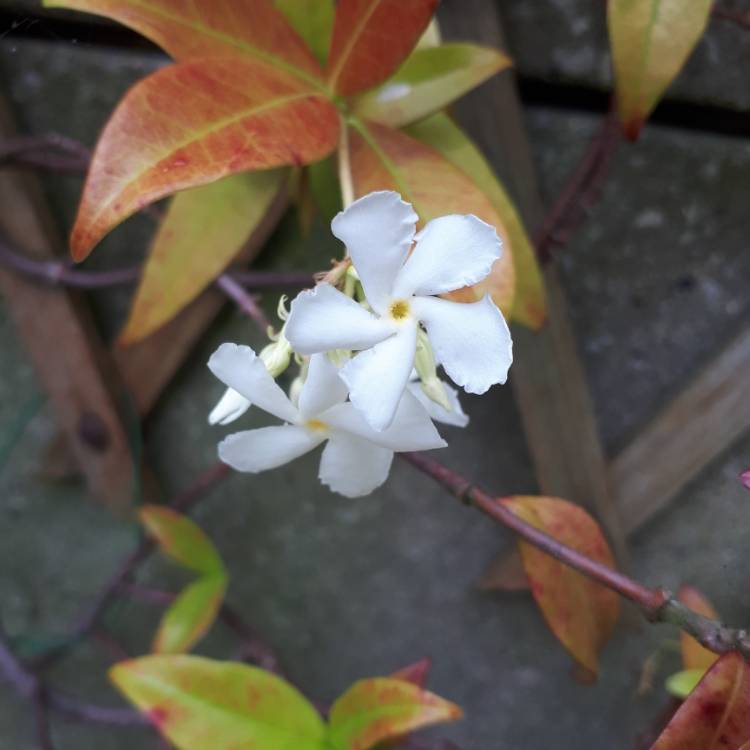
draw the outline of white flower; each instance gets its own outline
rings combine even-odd
[[[432,220],[416,235],[417,214],[396,192],[385,191],[368,194],[334,217],[331,231],[345,243],[373,313],[326,283],[301,293],[292,304],[285,332],[293,348],[304,355],[336,349],[363,350],[339,372],[349,389],[350,400],[374,429],[383,430],[391,424],[414,363],[418,324],[423,323],[436,356],[452,380],[470,393],[483,394],[491,385],[505,382],[512,359],[512,342],[505,319],[488,295],[476,303],[460,304],[432,296],[475,284],[485,278],[502,251],[495,229],[472,215],[449,215]]]
[[[311,357],[306,381],[299,396],[299,407],[295,406],[271,376],[259,357],[247,346],[223,344],[212,356],[208,364],[212,372],[230,388],[261,409],[283,420],[287,424],[250,430],[229,435],[219,445],[219,458],[237,470],[254,473],[278,467],[308,452],[325,441],[318,477],[334,491],[350,497],[368,494],[387,479],[394,452],[423,450],[445,447],[446,443],[439,435],[425,410],[411,393],[406,393],[399,403],[391,427],[381,432],[374,431],[346,399],[346,388],[335,367],[323,353]]]

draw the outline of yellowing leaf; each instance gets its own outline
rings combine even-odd
[[[274,0],[274,5],[283,13],[287,20],[294,29],[305,41],[319,62],[324,63],[327,57],[332,34],[334,14],[334,0]]]
[[[515,293],[511,314],[512,319],[533,329],[539,329],[546,319],[546,303],[543,279],[536,253],[514,204],[480,151],[450,117],[443,113],[439,113],[410,127],[405,131],[418,140],[436,149],[455,166],[466,174],[491,202],[499,218],[498,232],[512,255],[516,280]]]
[[[704,676],[706,669],[702,668],[695,668],[693,669],[687,669],[676,673],[672,675],[666,680],[665,687],[670,694],[681,699],[685,699],[692,691]]]
[[[644,123],[669,85],[676,77],[705,30],[713,0],[608,0],[608,23],[619,115],[626,135],[632,140],[636,139]]]
[[[110,678],[122,693],[149,718],[166,738],[180,750],[218,750],[232,748],[256,748],[264,750],[324,750],[325,727],[316,710],[296,689],[280,678],[266,671],[243,664],[219,662],[196,656],[180,655],[153,655],[119,663],[110,670]]]
[[[401,68],[385,83],[376,89],[361,96],[354,102],[354,112],[361,118],[396,127],[402,126],[433,114],[511,64],[510,59],[500,51],[467,43],[448,43],[437,47],[418,49],[412,53]]]
[[[708,668],[718,659],[717,655],[704,647],[693,638],[681,631],[680,638],[683,665],[685,670],[692,670],[699,669],[704,671]],[[682,586],[678,593],[678,600],[697,613],[711,619],[718,619],[718,615],[709,601],[696,589],[690,586]]]
[[[595,676],[598,670],[598,654],[610,636],[619,615],[619,600],[617,594],[589,579],[527,543],[519,542],[521,556],[532,592],[551,630],[575,659]],[[614,558],[598,524],[581,507],[557,498],[528,496],[515,496],[503,502],[514,513],[535,527],[602,564],[614,568]]]
[[[230,176],[211,184],[179,193],[174,197],[152,244],[139,286],[134,297],[129,318],[120,337],[121,345],[129,345],[147,336],[166,323],[222,273],[243,247],[253,232],[268,235],[278,219],[279,211],[271,212],[271,207],[275,205],[285,178],[284,170],[268,170]],[[259,250],[263,242],[256,242],[255,247]]]
[[[379,742],[391,738],[401,736],[422,727],[459,719],[463,714],[459,707],[409,682],[391,678],[373,678],[356,682],[332,706],[329,719],[328,740],[335,750],[367,750]]]

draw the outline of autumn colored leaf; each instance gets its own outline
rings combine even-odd
[[[254,747],[268,750],[324,750],[325,727],[316,710],[296,689],[280,678],[267,671],[239,663],[220,662],[192,655],[152,655],[118,663],[109,672],[110,678],[120,691],[150,719],[163,735],[180,750],[214,750],[233,747]]]
[[[318,81],[322,74],[321,68],[302,39],[271,0],[254,0],[243,7],[235,0],[211,0],[207,2],[186,2],[182,0],[44,0],[45,7],[66,8],[98,14],[122,23],[150,39],[177,60],[209,56],[246,55],[271,63],[310,82]],[[304,0],[295,0],[298,5]]]
[[[334,16],[334,0],[274,0],[274,4],[284,15],[290,24],[306,43],[320,63],[325,63],[330,46]]]
[[[405,681],[413,684],[420,688],[424,688],[426,683],[427,676],[431,666],[431,662],[429,658],[424,658],[398,670],[389,676],[394,679]]]
[[[532,592],[551,630],[579,664],[596,676],[598,669],[598,654],[610,636],[619,615],[619,598],[614,592],[596,583],[525,542],[520,542],[519,547]],[[515,496],[502,501],[510,510],[528,523],[602,564],[614,568],[614,558],[599,526],[580,506],[558,498],[530,496]]]
[[[511,314],[512,319],[533,329],[540,329],[546,318],[546,302],[543,278],[534,248],[528,236],[516,207],[480,151],[450,117],[441,112],[410,127],[405,131],[418,140],[436,149],[455,166],[466,174],[491,202],[500,220],[498,231],[512,255],[515,273],[515,293]]]
[[[414,122],[440,110],[496,73],[511,65],[510,59],[499,50],[466,43],[448,43],[440,46],[415,50],[397,72],[381,86],[358,97],[353,106],[353,110],[358,117],[394,127],[398,127]]]
[[[166,506],[144,505],[139,512],[139,517],[150,537],[154,539],[162,551],[179,563],[202,574],[215,575],[225,575],[225,568],[214,545],[196,523],[187,517]]]
[[[272,222],[268,211],[275,203],[285,179],[284,170],[266,170],[229,176],[208,185],[181,192],[174,197],[152,244],[139,286],[134,297],[129,318],[119,340],[120,345],[129,345],[147,336],[166,323],[213,281],[232,261],[252,234]]]
[[[502,231],[502,221],[489,200],[469,178],[436,150],[399,131],[381,125],[354,120],[350,139],[352,174],[355,193],[360,196],[375,190],[397,190],[407,202],[412,203],[422,223],[446,214],[473,214]],[[515,284],[515,278],[512,253],[506,248],[500,259],[496,261],[488,277],[473,287],[452,293],[448,296],[459,301],[473,302],[489,292],[497,305],[506,313],[512,308]]]
[[[105,233],[140,208],[173,192],[205,184],[235,173],[290,164],[302,164],[322,158],[334,148],[338,140],[339,116],[331,102],[290,74],[250,59],[225,57],[173,64],[152,74],[133,86],[114,112],[97,144],[71,238],[72,253],[77,260],[84,258]]]
[[[502,553],[492,561],[482,575],[477,584],[480,589],[486,591],[502,591],[507,592],[530,591],[530,586],[519,550],[515,547],[511,551]]]
[[[227,585],[226,576],[219,574],[203,576],[185,588],[165,612],[161,620],[152,648],[154,653],[173,654],[187,652],[209,630],[215,619],[223,600]]]
[[[733,652],[724,655],[712,666],[675,714],[653,746],[651,750],[738,750],[750,737],[750,666],[740,654]]]
[[[608,23],[619,115],[625,133],[632,141],[637,138],[644,123],[667,88],[676,77],[704,32],[713,0],[693,0],[687,3],[682,0],[608,0]]]
[[[391,678],[374,678],[357,681],[333,704],[329,715],[328,739],[334,750],[367,750],[383,740],[400,736],[420,728],[461,718],[462,712],[459,707],[409,682]]]
[[[680,643],[684,670],[707,669],[717,660],[718,656],[704,647],[693,638],[684,632],[680,633]],[[691,586],[683,585],[678,592],[678,599],[693,611],[710,619],[718,619],[718,615],[709,601],[695,588]]]
[[[366,90],[385,80],[396,70],[412,51],[428,25],[439,0],[339,0],[337,4],[330,52],[328,62],[328,80],[331,90],[340,95],[349,95]]]

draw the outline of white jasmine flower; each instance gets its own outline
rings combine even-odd
[[[433,297],[477,283],[485,278],[501,253],[501,244],[494,228],[472,215],[449,215],[432,220],[416,235],[417,214],[396,192],[380,191],[357,200],[332,220],[332,232],[345,243],[373,313],[326,283],[302,293],[293,301],[285,335],[297,353],[310,354],[336,349],[361,350],[339,373],[348,387],[350,400],[375,430],[383,430],[391,424],[414,364],[418,325],[423,323],[435,354],[451,379],[469,393],[483,394],[493,384],[505,382],[512,359],[512,340],[505,320],[489,296],[468,305]]]
[[[250,347],[224,343],[212,356],[208,364],[211,371],[231,389],[266,412],[283,420],[285,424],[231,434],[219,444],[219,458],[237,470],[254,473],[278,467],[310,451],[322,443],[326,443],[321,459],[319,477],[330,489],[350,497],[366,495],[382,484],[388,476],[394,452],[424,450],[445,447],[446,443],[439,435],[425,410],[411,393],[405,393],[397,407],[391,427],[380,432],[373,430],[346,399],[346,388],[335,367],[323,353],[310,358],[307,378],[299,396],[299,405],[295,406],[274,380]]]

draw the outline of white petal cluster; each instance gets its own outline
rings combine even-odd
[[[456,303],[435,296],[476,284],[486,277],[502,250],[495,229],[474,216],[452,215],[433,219],[417,234],[417,215],[397,193],[382,190],[354,202],[332,221],[332,231],[346,246],[360,293],[355,301],[348,283],[345,293],[325,282],[295,298],[280,337],[285,347],[307,357],[295,386],[296,406],[274,381],[281,360],[285,370],[289,360],[263,352],[259,358],[249,347],[223,344],[212,357],[208,367],[229,388],[208,418],[211,423],[225,424],[242,415],[251,404],[282,420],[285,424],[232,434],[219,444],[219,457],[237,470],[255,472],[278,467],[324,443],[319,478],[333,490],[351,497],[367,494],[386,481],[394,452],[445,447],[431,420],[462,427],[469,422],[459,403],[456,391],[436,377],[436,363],[440,364],[451,379],[469,393],[483,394],[493,384],[505,382],[512,359],[512,340],[505,320],[489,296],[473,304]]]

